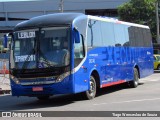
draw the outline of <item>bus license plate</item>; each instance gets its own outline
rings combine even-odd
[[[43,91],[43,87],[34,87],[33,86],[32,91]]]

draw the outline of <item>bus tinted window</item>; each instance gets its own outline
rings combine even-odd
[[[125,37],[125,33],[124,26],[120,24],[114,24],[114,34],[115,36],[116,46],[123,46],[124,43],[126,43]]]
[[[149,43],[149,46],[152,46],[152,37],[150,29],[149,30],[148,28],[147,33],[149,40],[148,39]]]
[[[100,21],[94,20],[90,20],[88,24],[88,39],[87,37],[88,41],[87,39],[88,43],[87,41],[88,46],[94,47],[101,46],[103,45],[101,35]]]
[[[90,47],[91,47],[91,31],[92,33],[91,28],[89,24],[91,23],[88,23],[87,36],[87,46]]]
[[[151,45],[151,34],[149,29],[136,27],[133,26],[128,28],[130,46],[135,47],[150,47]]]
[[[128,29],[129,37],[129,45],[132,46],[136,46],[135,36],[135,32],[134,27],[130,26]]]
[[[143,46],[144,42],[143,44],[143,33],[142,28],[140,28],[136,27],[135,30],[135,34],[136,46],[140,46],[138,47]]]
[[[74,64],[75,62],[74,66],[77,67],[85,56],[85,54],[83,53],[85,53],[83,45],[83,36],[80,36],[80,43],[75,43],[74,46]]]
[[[124,24],[124,28],[125,38],[125,43],[122,45],[127,47],[128,45],[129,47],[129,40],[128,27],[130,26],[125,26]]]
[[[115,46],[114,31],[113,23],[101,22],[101,29],[103,44],[103,46]]]
[[[143,33],[144,41],[146,47],[150,47],[151,45],[151,39],[152,41],[150,30],[148,29],[143,29]]]
[[[121,47],[119,46],[130,47],[128,46],[135,47],[150,47],[151,45],[151,34],[149,29],[132,26],[128,26],[128,25],[114,23],[101,21],[95,20],[90,20],[88,24],[87,41],[88,48],[89,47],[97,47],[110,46],[114,46]]]

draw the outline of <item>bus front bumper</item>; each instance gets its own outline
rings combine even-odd
[[[61,82],[52,84],[40,85],[26,85],[16,84],[14,81],[10,80],[11,82],[11,86],[12,96],[28,96],[32,97],[43,96],[47,96],[47,95],[49,96],[57,94],[67,94],[74,93],[72,82],[73,81],[68,78],[67,78]]]

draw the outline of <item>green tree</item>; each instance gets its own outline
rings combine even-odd
[[[154,41],[156,38],[156,17],[155,10],[156,12],[155,4],[156,0],[129,0],[131,1],[127,2],[120,6],[118,8],[119,19],[121,20],[130,22],[135,23],[146,25],[148,25],[151,29],[152,34]]]

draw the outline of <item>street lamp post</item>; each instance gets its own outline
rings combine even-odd
[[[59,8],[60,12],[64,13],[63,12],[64,1],[62,0],[60,0]]]
[[[160,22],[159,19],[159,0],[157,0],[156,3],[156,15],[157,29],[157,41],[160,45],[160,38],[159,31],[160,31],[159,28],[160,28],[159,25],[160,27],[159,22]]]

